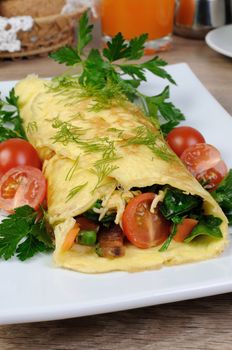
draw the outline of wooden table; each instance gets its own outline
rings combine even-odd
[[[186,349],[232,350],[232,293],[213,297],[158,306],[143,308],[134,310],[96,316],[50,322],[45,322],[32,324],[4,326],[0,326],[0,350],[20,350],[31,349],[48,350],[63,349],[67,350],[76,349],[99,349],[103,350],[124,349],[131,350],[136,349],[157,350]],[[199,78],[231,115],[232,113],[232,60],[222,56],[209,49],[202,41],[196,41],[175,37],[172,50],[160,55],[170,63],[187,62]],[[46,58],[34,58],[34,59],[15,61],[16,62],[6,61],[0,62],[0,80],[20,79],[29,73],[35,72],[42,76],[49,76],[61,73],[64,68]]]

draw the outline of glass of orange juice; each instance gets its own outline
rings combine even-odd
[[[149,53],[153,54],[154,52],[167,49],[170,45],[173,26],[175,0],[101,0],[101,17],[103,37],[103,41],[108,41],[120,31],[127,40],[146,32],[148,35],[148,40],[145,46],[145,53],[149,54]]]

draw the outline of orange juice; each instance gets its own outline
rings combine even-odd
[[[194,21],[195,8],[195,4],[194,0],[188,0],[186,1],[180,1],[179,6],[178,13],[176,17],[176,23],[179,24],[186,26],[192,26]]]
[[[172,33],[174,12],[174,0],[102,0],[101,6],[102,16],[102,30],[105,35],[112,37],[120,31],[126,39],[130,39],[143,33],[148,33],[148,39],[153,40],[165,37],[171,33]]]

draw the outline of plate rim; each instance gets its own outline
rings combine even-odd
[[[50,311],[47,307],[39,307],[37,311],[28,309],[25,309],[23,313],[21,309],[16,312],[12,310],[4,315],[0,317],[0,325],[21,324],[25,323],[44,322],[91,316],[108,313],[118,312],[127,310],[131,310],[139,308],[159,305],[182,301],[219,295],[232,292],[232,279],[229,283],[213,284],[210,286],[202,286],[189,289],[185,289],[178,291],[178,296],[173,300],[173,292],[167,292],[158,296],[159,300],[157,302],[157,295],[153,296],[151,291],[145,296],[139,298],[138,294],[127,299],[123,298],[114,300],[114,304],[109,304],[109,299],[105,302],[99,303],[96,307],[96,304],[89,302],[83,303],[80,308],[80,304],[65,305],[62,307],[58,306],[54,307],[53,305]]]
[[[224,29],[230,27],[231,27],[231,34],[232,32],[232,24],[228,24],[228,25],[223,26],[210,31],[210,32],[206,34],[205,40],[208,46],[215,51],[225,56],[232,58],[232,51],[230,52],[220,47],[219,47],[212,42],[212,38],[215,32],[219,32]]]

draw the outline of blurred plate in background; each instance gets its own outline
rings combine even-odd
[[[231,25],[227,25],[213,30],[207,34],[205,39],[208,46],[212,48],[214,50],[226,56],[231,57],[232,57],[232,23]]]

